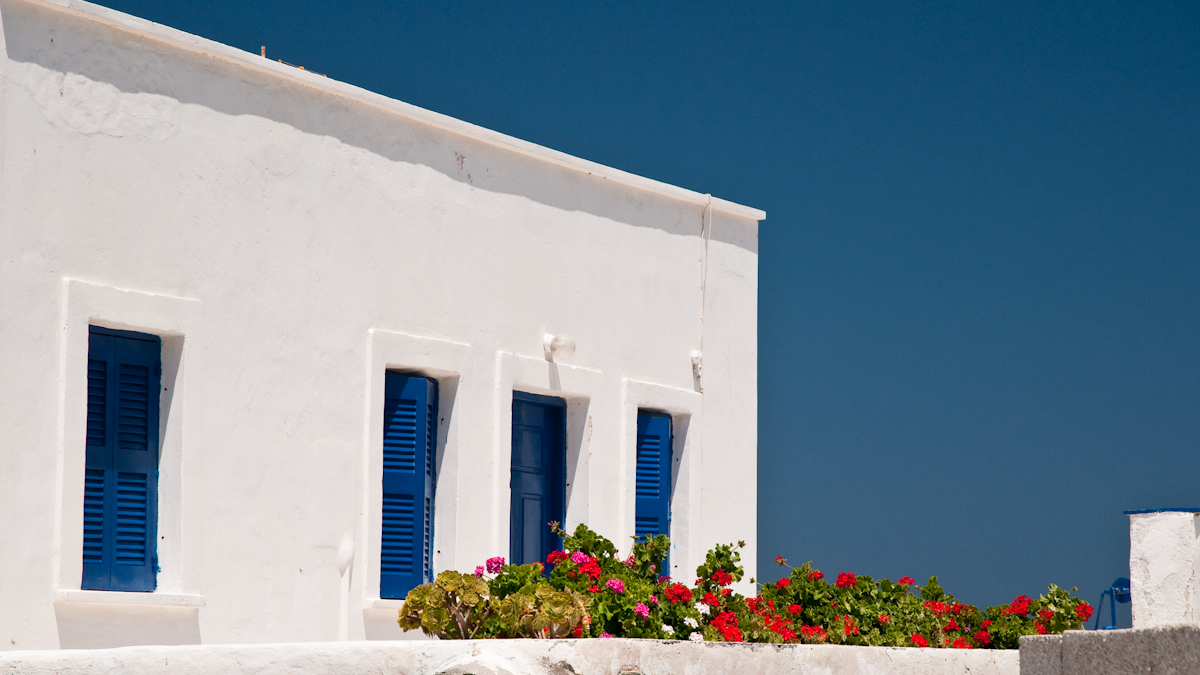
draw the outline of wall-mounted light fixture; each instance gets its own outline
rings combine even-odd
[[[555,335],[549,334],[545,334],[543,338],[543,343],[544,349],[547,355],[551,360],[568,358],[574,354],[576,346],[574,340],[569,334],[561,334]]]

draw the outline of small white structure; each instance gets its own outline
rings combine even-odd
[[[1130,596],[1134,629],[1155,628],[1185,624],[1200,625],[1200,509],[1156,509],[1127,512],[1130,518]]]
[[[741,539],[748,577],[756,560],[757,228],[762,212],[577,159],[275,62],[77,0],[0,0],[0,562],[0,649],[393,638],[398,600],[380,589],[403,568],[422,578],[443,568],[470,569],[488,557],[538,554],[540,519],[562,513],[568,526],[583,522],[628,549],[646,501],[669,510],[672,571],[689,580],[708,546]],[[655,471],[640,424],[667,424],[664,483],[639,483]],[[388,492],[388,476],[419,475],[426,460],[431,476]],[[428,396],[414,413],[397,392],[415,384]]]

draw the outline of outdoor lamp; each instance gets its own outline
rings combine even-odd
[[[574,340],[569,334],[557,334],[559,335],[546,334],[543,338],[543,345],[547,354],[551,359],[568,358],[574,354],[576,346]]]

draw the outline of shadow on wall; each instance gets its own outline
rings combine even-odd
[[[199,609],[196,608],[55,602],[55,613],[61,649],[95,649],[142,645],[200,645]]]
[[[129,124],[158,124],[152,136],[173,135],[177,130],[172,100],[204,107],[229,116],[252,116],[272,120],[313,136],[333,138],[394,162],[423,165],[456,181],[490,192],[521,196],[564,211],[579,211],[630,225],[656,228],[671,234],[694,236],[699,234],[702,205],[691,205],[695,216],[681,217],[676,200],[635,190],[573,170],[567,170],[472,139],[442,131],[371,106],[351,102],[331,92],[230,63],[84,20],[54,9],[27,4],[18,0],[0,0],[8,59],[33,64],[63,75],[54,93],[43,86],[33,93],[41,106],[75,106],[62,115],[73,122]],[[711,238],[757,253],[757,231],[734,218],[716,213]],[[131,102],[122,97],[88,95],[100,93],[93,83],[106,83],[124,94],[147,95],[146,100]],[[84,88],[72,101],[63,84]],[[313,157],[293,153],[295,164]],[[139,114],[131,115],[126,105],[136,106]],[[75,75],[87,79],[83,82],[71,82]]]

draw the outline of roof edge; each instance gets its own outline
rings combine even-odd
[[[340,81],[288,66],[236,48],[82,0],[19,0],[63,12],[120,30],[220,59],[238,66],[267,73],[306,86],[383,109],[393,114],[458,135],[482,141],[528,157],[653,193],[701,206],[711,204],[713,209],[738,217],[759,221],[765,220],[767,214],[760,210],[596,163],[410,104]]]

